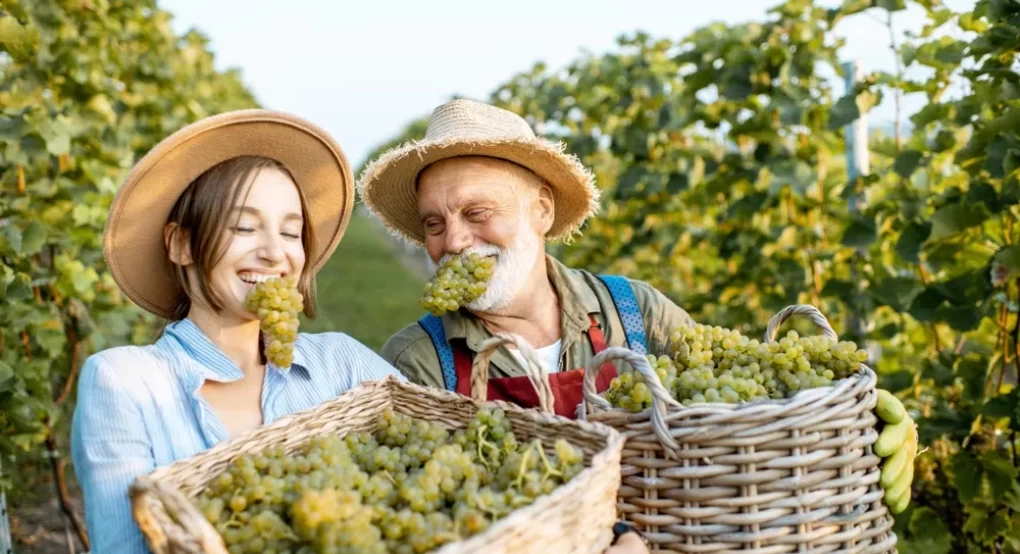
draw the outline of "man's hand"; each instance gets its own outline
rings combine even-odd
[[[605,554],[649,554],[650,550],[636,532],[628,532],[621,535],[615,544],[605,551]]]
[[[882,466],[880,483],[885,493],[884,500],[894,515],[903,512],[909,504],[911,497],[911,487],[914,471],[914,458],[917,452],[918,440],[915,423],[909,416],[901,402],[897,398],[887,391],[879,389],[875,412],[885,425],[873,448],[876,454],[884,459]]]

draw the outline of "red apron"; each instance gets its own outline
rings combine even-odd
[[[585,368],[573,369],[549,374],[550,385],[555,402],[555,414],[573,419],[576,418],[576,408],[583,400],[582,386]],[[539,406],[538,395],[527,376],[502,378],[489,378],[488,383],[487,399],[508,401],[525,408],[531,408]],[[455,367],[457,375],[457,393],[467,396],[471,395],[472,352],[462,343],[458,342],[452,345]],[[589,315],[591,325],[587,331],[588,339],[596,356],[607,348],[605,338],[594,316]],[[612,379],[617,375],[615,366],[608,361],[602,366],[596,379],[596,391],[601,392],[608,388]]]

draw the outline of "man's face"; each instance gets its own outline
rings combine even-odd
[[[551,195],[542,191],[542,181],[525,169],[506,161],[481,157],[459,157],[441,161],[429,166],[419,177],[418,204],[425,237],[425,249],[434,263],[441,263],[454,255],[475,253],[496,258],[497,264],[486,293],[466,307],[471,311],[497,313],[510,305],[538,263],[544,264],[544,237],[553,220]]]

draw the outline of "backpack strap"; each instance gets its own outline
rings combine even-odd
[[[431,314],[427,314],[417,321],[430,337],[435,348],[440,362],[444,381],[447,390],[453,391],[457,391],[457,376],[455,365],[453,349],[446,340],[444,327],[441,319]]]
[[[598,275],[597,277],[605,284],[609,291],[617,311],[623,324],[627,342],[631,350],[640,354],[647,354],[647,340],[640,308],[630,282],[622,276],[610,275]]]

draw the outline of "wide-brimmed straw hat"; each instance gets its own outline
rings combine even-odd
[[[444,159],[461,156],[483,156],[503,159],[527,168],[549,184],[554,198],[555,218],[547,238],[554,240],[568,237],[576,232],[587,218],[599,210],[599,193],[592,174],[575,156],[564,152],[565,145],[537,137],[527,122],[517,114],[488,104],[458,98],[440,106],[433,111],[424,140],[410,142],[385,152],[367,166],[362,175],[358,185],[362,200],[392,230],[409,241],[421,245],[424,240],[424,230],[419,215],[417,199],[417,179],[421,171],[431,164]]]
[[[112,204],[104,232],[104,255],[113,277],[126,295],[135,303],[160,317],[169,318],[183,293],[175,282],[164,241],[164,228],[174,205],[190,183],[219,163],[241,156],[260,156],[278,161],[291,172],[307,203],[308,211],[305,215],[317,239],[308,253],[314,271],[318,271],[337,246],[350,220],[354,198],[354,179],[345,154],[332,137],[316,125],[290,114],[266,110],[238,110],[206,118],[183,128],[163,140],[142,158],[127,175]]]

